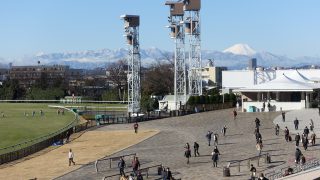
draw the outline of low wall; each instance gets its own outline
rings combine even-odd
[[[271,101],[270,104],[271,106],[270,111],[281,111],[281,109],[284,111],[295,110],[304,109],[305,107],[305,102],[304,100],[300,102],[281,102]],[[269,111],[267,105],[268,103],[266,102],[265,104],[266,106],[264,111],[263,106],[263,102],[257,102],[253,101],[255,102],[243,102],[242,105],[242,111],[245,112],[249,112],[250,106],[252,106],[254,110],[254,112],[263,112],[263,111],[267,112]]]

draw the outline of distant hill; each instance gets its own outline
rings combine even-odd
[[[270,67],[275,67],[279,66],[286,67],[320,65],[320,57],[307,57],[307,56],[296,58],[291,58],[284,56],[276,55],[272,53],[263,51],[264,52],[258,52],[246,44],[236,44],[223,51],[205,50],[202,51],[203,66],[207,63],[206,59],[214,59],[217,66],[226,66],[231,69],[243,69],[247,67],[248,61],[251,58],[257,58],[258,64],[259,66]],[[13,61],[14,65],[36,64],[39,60],[42,64],[59,64],[68,65],[73,68],[92,69],[98,67],[105,67],[109,64],[120,59],[125,59],[127,55],[127,49],[121,49],[111,50],[109,49],[103,49],[99,50],[91,50],[75,52],[47,53],[41,53],[28,57],[21,58],[20,60]],[[157,61],[167,61],[166,59],[172,57],[173,53],[156,48],[149,48],[147,49],[142,49],[141,52],[142,65],[147,66]],[[8,63],[4,59],[0,62]]]

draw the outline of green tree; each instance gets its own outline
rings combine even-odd
[[[112,89],[105,91],[102,95],[102,100],[105,101],[119,101],[119,99],[117,89]]]

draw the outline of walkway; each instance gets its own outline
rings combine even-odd
[[[44,154],[11,166],[0,169],[0,179],[21,179],[21,180],[34,178],[43,179],[52,179],[62,174],[64,174],[81,167],[81,166],[117,151],[127,148],[132,145],[140,142],[158,133],[158,131],[152,130],[148,130],[142,131],[138,134],[134,134],[133,130],[127,131],[122,130],[120,131],[90,131],[85,133],[80,137],[70,143]],[[68,152],[71,147],[75,155],[76,166],[68,166]]]
[[[286,143],[282,131],[279,136],[274,136],[274,129],[273,120],[280,114],[279,112],[249,113],[239,113],[238,119],[234,121],[232,118],[232,110],[228,109],[194,114],[181,117],[177,117],[140,123],[141,129],[159,129],[161,132],[155,136],[129,148],[113,155],[119,155],[131,153],[136,153],[142,162],[144,167],[153,164],[163,164],[170,167],[176,177],[186,180],[193,180],[236,179],[248,179],[249,172],[245,167],[241,167],[241,173],[238,173],[236,168],[231,168],[232,178],[222,178],[223,167],[229,161],[245,159],[256,155],[254,129],[255,125],[254,120],[257,116],[261,121],[261,133],[263,138],[264,148],[262,153],[271,153],[273,163],[266,165],[257,168],[259,172],[276,167],[280,165],[289,165],[294,164],[294,152],[295,148],[294,143]],[[104,176],[110,175],[118,173],[118,169],[115,168],[101,173],[96,173],[93,164],[89,164],[79,169],[59,178],[60,179],[100,179]],[[220,134],[220,138],[218,147],[221,153],[220,161],[217,168],[212,168],[211,156],[212,146],[208,146],[206,140],[205,135],[208,130],[212,130]],[[200,157],[192,157],[188,166],[186,160],[183,155],[185,142],[189,142],[192,148],[194,140],[200,144]],[[132,124],[120,124],[100,128],[101,131],[106,131],[119,129],[128,130],[132,128]],[[320,156],[319,146],[309,148],[311,149],[304,153],[308,160]],[[221,136],[220,131],[224,124],[228,126],[226,137]],[[108,167],[108,164],[100,165]],[[128,168],[125,170],[132,170]]]

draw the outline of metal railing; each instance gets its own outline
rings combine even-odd
[[[268,159],[270,160],[271,158],[269,154],[270,153],[267,153],[263,154],[256,156],[244,159],[231,162],[230,162],[229,166],[230,168],[232,164],[233,165],[236,165],[231,167],[233,167],[237,167],[239,173],[240,171],[241,163],[247,161],[247,169],[250,170],[250,165],[251,167],[252,162],[256,161],[257,162],[257,166],[261,165],[260,164],[260,159],[263,158],[265,163],[268,163]]]
[[[272,180],[280,178],[287,176],[286,174],[286,170],[287,172],[290,167],[292,170],[292,172],[290,173],[294,174],[307,170],[320,166],[320,161],[319,159],[315,159],[308,162],[303,165],[297,164],[295,166],[291,167],[292,166],[287,166],[277,170],[275,170],[271,172],[265,173],[265,175],[268,179]],[[287,174],[290,175],[292,174]],[[289,173],[288,171],[287,173]]]
[[[140,168],[139,171],[143,174],[141,175],[146,175],[146,178],[148,178],[149,174],[149,169],[160,167],[162,167],[162,164],[158,164],[160,165],[149,166],[149,167]],[[103,177],[102,180],[108,180],[110,178],[117,177],[115,176],[120,176],[120,172],[119,174],[116,174]],[[125,174],[129,174],[134,172],[133,171],[126,171]]]
[[[113,167],[112,166],[112,162],[119,161],[121,157],[129,157],[134,156],[132,157],[136,156],[136,153],[131,153],[133,154],[128,154],[120,156],[112,157],[108,157],[96,160],[94,165],[95,167],[95,171],[98,172],[99,172],[98,163],[101,162],[105,161],[109,161],[109,168]]]

